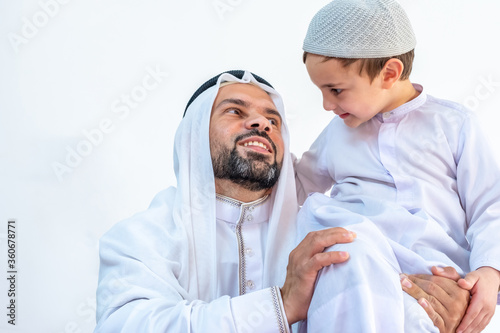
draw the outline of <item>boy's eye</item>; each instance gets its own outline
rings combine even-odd
[[[332,93],[336,95],[340,94],[342,91],[342,89],[331,89]]]

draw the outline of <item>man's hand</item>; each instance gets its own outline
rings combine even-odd
[[[318,272],[321,268],[337,263],[345,262],[349,257],[348,252],[323,252],[326,248],[339,243],[348,243],[353,241],[356,235],[342,228],[330,228],[318,231],[310,232],[290,254],[287,269],[286,279],[281,290],[284,308],[289,324],[305,319],[311,301]]]
[[[403,290],[413,297],[418,300],[419,304],[422,306],[441,333],[449,333],[454,332],[459,325],[466,311],[470,298],[470,293],[458,286],[457,281],[460,277],[452,267],[440,268],[432,267],[432,271],[434,275],[417,275],[403,276],[401,281]]]
[[[491,320],[496,308],[497,298],[500,282],[500,272],[490,267],[481,267],[475,271],[471,272],[465,276],[465,278],[458,281],[459,286],[471,292],[472,297],[468,308],[466,314],[457,330],[458,333],[474,333],[481,332]]]

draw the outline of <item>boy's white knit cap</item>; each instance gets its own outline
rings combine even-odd
[[[404,54],[415,48],[416,40],[410,21],[400,4],[393,0],[333,0],[319,11],[313,18],[309,26],[307,34],[303,44],[303,50],[309,53],[338,58],[384,58]]]

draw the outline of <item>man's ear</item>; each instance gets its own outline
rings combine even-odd
[[[395,83],[399,81],[404,68],[403,64],[400,60],[395,58],[390,58],[385,64],[381,72],[382,88],[386,89],[390,89]]]

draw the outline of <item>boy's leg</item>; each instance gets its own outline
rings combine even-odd
[[[358,234],[357,239],[348,246],[335,246],[327,250],[344,251],[350,252],[350,258],[347,262],[323,268],[318,275],[315,291],[308,311],[307,332],[404,332],[404,302],[397,269],[386,257],[390,257],[391,253],[387,251],[381,251],[378,245],[366,240],[366,233],[370,229],[358,224],[349,228]],[[376,236],[376,232],[370,232]]]
[[[384,236],[372,222],[361,216],[331,205],[321,206],[329,201],[320,196],[309,198],[300,212],[298,224],[303,237],[306,232],[335,226],[341,226],[357,233],[358,237],[353,243],[336,245],[329,250],[350,252],[350,259],[345,263],[325,267],[319,273],[314,295],[308,313],[307,332],[434,332],[432,321],[422,309],[412,307],[417,303],[404,297],[399,280],[400,267],[391,247]],[[304,324],[301,331],[305,331]]]

